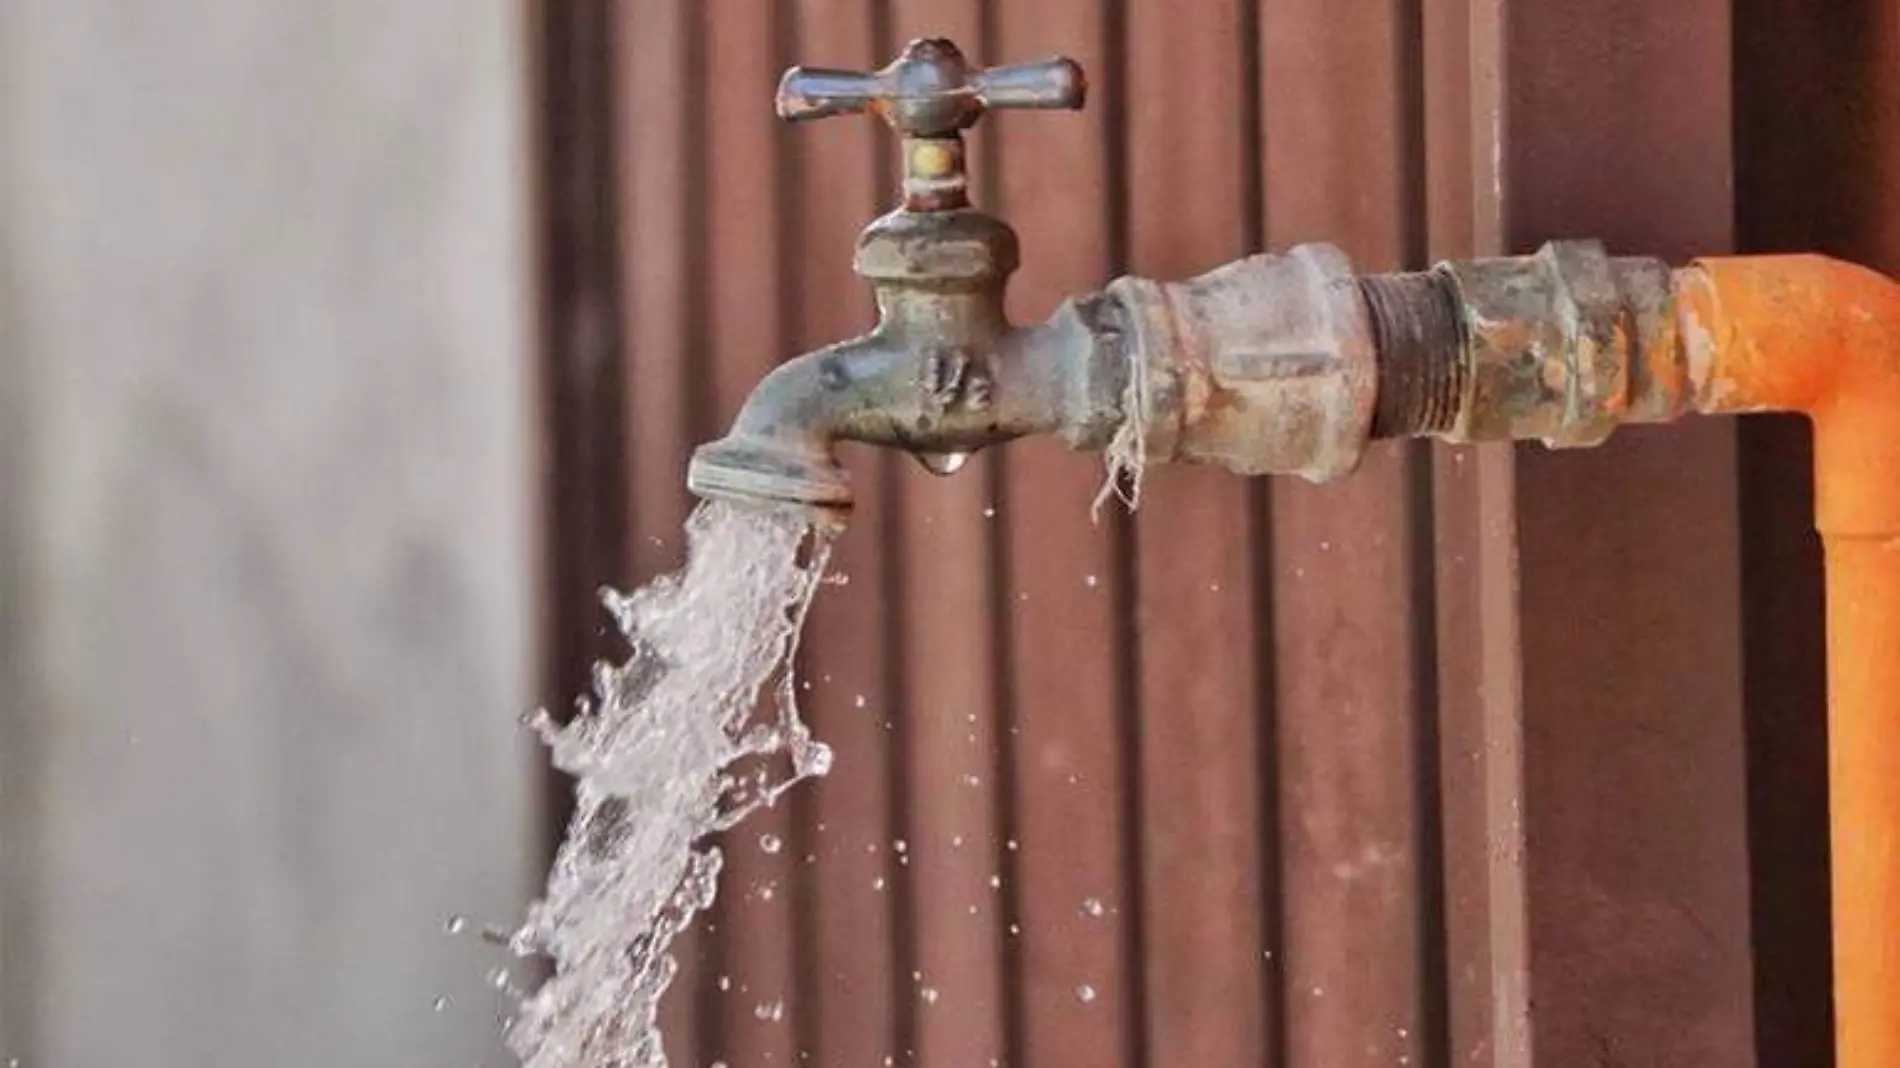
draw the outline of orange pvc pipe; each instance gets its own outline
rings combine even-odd
[[[1838,1068],[1900,1068],[1900,284],[1870,270],[1818,256],[1707,258],[1676,274],[1679,328],[1698,410],[1711,413],[1780,410],[1805,412],[1814,424],[1817,521],[1824,542],[1826,570],[1834,981]]]

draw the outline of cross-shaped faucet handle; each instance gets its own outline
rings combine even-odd
[[[1081,66],[1066,58],[973,70],[955,44],[945,39],[913,40],[896,60],[875,73],[795,66],[784,74],[777,93],[777,113],[789,122],[865,112],[881,116],[904,137],[903,156],[905,207],[912,211],[946,211],[969,205],[961,131],[973,125],[991,108],[1077,109],[1084,105],[1085,83]]]
[[[912,40],[897,59],[883,69],[872,73],[824,68],[792,67],[782,78],[776,98],[780,118],[796,121],[867,111],[881,116],[897,131],[911,138],[948,138],[975,124],[989,108],[1077,109],[1083,106],[1086,86],[1081,66],[1066,58],[973,70],[955,44],[945,39]]]

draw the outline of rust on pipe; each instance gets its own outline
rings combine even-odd
[[[1829,705],[1830,793],[1837,1061],[1840,1068],[1886,1068],[1900,1063],[1900,284],[1867,269],[1816,255],[1705,258],[1675,275],[1680,330],[1697,410],[1712,414],[1784,409],[1810,415],[1814,432],[1816,521],[1825,545]]]

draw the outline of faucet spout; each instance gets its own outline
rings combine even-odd
[[[934,330],[915,322],[905,300],[888,302],[877,331],[799,356],[775,369],[757,385],[726,437],[698,449],[688,470],[688,485],[696,494],[771,501],[833,511],[848,510],[853,496],[848,476],[835,457],[835,443],[849,441],[909,451],[935,473],[950,474],[973,452],[1023,436],[1054,433],[1075,448],[1103,448],[1121,422],[1128,364],[1120,346],[1119,304],[1094,296],[1064,304],[1046,323],[1013,329],[998,321],[976,330],[942,330],[955,316],[939,319]],[[942,306],[957,298],[936,293],[932,299]]]

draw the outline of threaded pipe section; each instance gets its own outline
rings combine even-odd
[[[1450,281],[1436,272],[1400,272],[1362,276],[1358,283],[1370,311],[1378,368],[1377,393],[1371,436],[1376,439],[1418,436],[1447,431],[1456,425],[1463,399],[1467,370],[1457,301]]]

